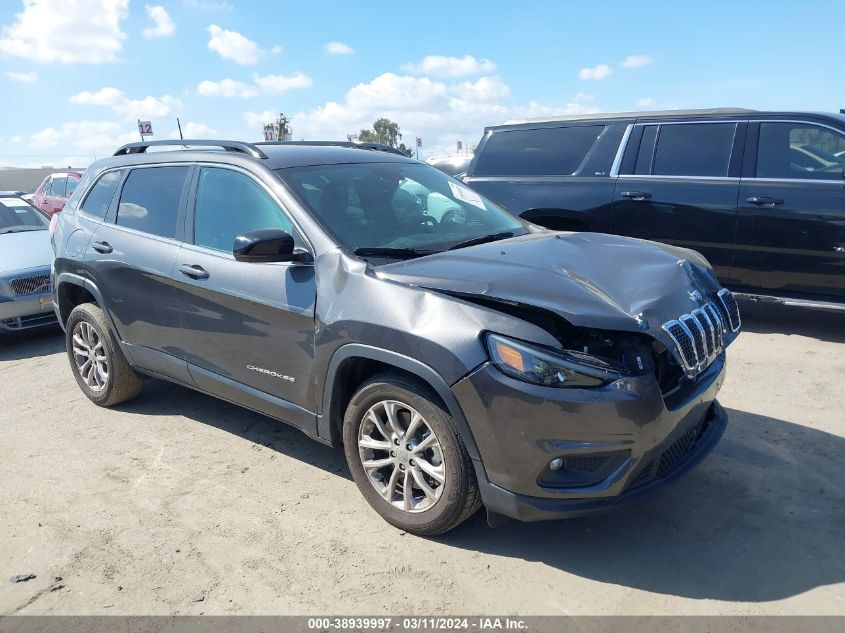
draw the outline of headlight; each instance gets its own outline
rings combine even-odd
[[[618,379],[627,372],[624,368],[589,355],[566,351],[557,352],[538,347],[488,332],[486,337],[488,350],[492,361],[500,371],[514,378],[534,384],[551,387],[598,387]]]

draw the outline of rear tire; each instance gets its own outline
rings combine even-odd
[[[473,515],[481,505],[480,493],[472,462],[451,418],[438,402],[437,398],[426,384],[398,372],[385,372],[374,377],[361,386],[353,396],[345,414],[343,431],[344,447],[348,465],[359,490],[377,513],[397,528],[422,536],[433,536],[449,531]]]
[[[103,311],[95,303],[84,303],[74,308],[68,318],[66,326],[66,346],[73,374],[80,388],[91,401],[100,406],[108,407],[134,398],[141,390],[143,384],[139,376],[128,364],[113,334]]]

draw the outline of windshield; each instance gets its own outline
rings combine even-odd
[[[41,213],[27,202],[19,198],[0,198],[0,234],[37,230],[46,230],[49,226],[49,220]]]
[[[527,233],[526,225],[464,185],[431,166],[417,163],[358,163],[282,169],[276,171],[339,243],[350,250],[389,249],[403,249],[407,251],[439,251],[487,236],[497,239]]]

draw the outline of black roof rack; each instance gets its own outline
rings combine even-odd
[[[254,144],[240,141],[216,140],[177,139],[173,140],[163,140],[136,142],[127,144],[119,148],[114,154],[114,156],[126,155],[140,153],[145,153],[149,147],[171,146],[176,147],[206,146],[219,147],[227,151],[243,153],[255,158],[262,159],[266,159],[267,155]]]
[[[381,151],[406,156],[401,150],[386,144],[371,142],[329,141],[325,140],[303,141],[268,141],[258,142],[253,145],[265,145],[282,146],[289,145],[312,146],[330,146],[350,148],[364,149],[376,151]]]

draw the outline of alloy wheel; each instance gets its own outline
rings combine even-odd
[[[72,338],[72,347],[74,360],[78,373],[88,387],[95,392],[101,392],[106,386],[108,379],[109,366],[103,342],[94,328],[85,321],[79,321],[74,328]]]
[[[441,444],[432,429],[420,413],[405,403],[393,400],[384,400],[373,405],[364,416],[359,429],[358,440],[358,451],[365,474],[372,485],[382,498],[398,509],[413,513],[429,510],[441,497],[446,477],[446,471]]]

